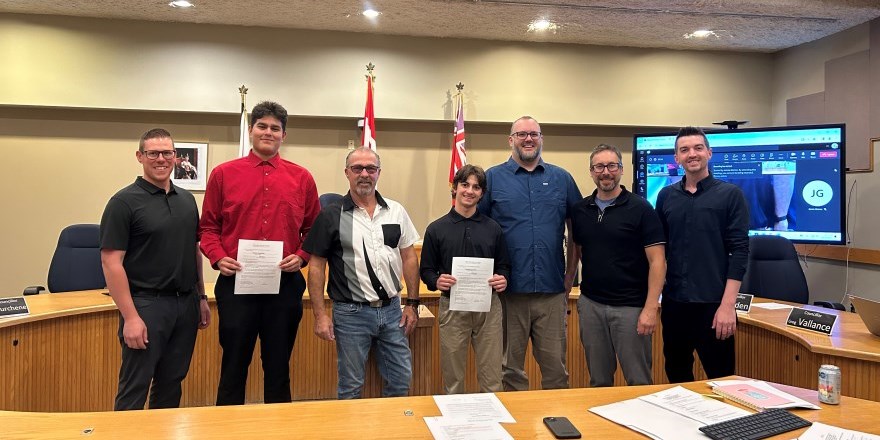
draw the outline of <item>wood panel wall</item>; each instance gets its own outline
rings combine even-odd
[[[111,410],[116,389],[121,349],[116,337],[118,322],[116,309],[29,322],[0,329],[0,377],[5,377],[0,396],[0,410],[62,412]],[[314,336],[313,329],[314,320],[310,303],[305,301],[303,317],[291,361],[293,400],[335,399],[337,378],[335,345]],[[211,303],[215,321],[210,328],[199,333],[189,374],[183,384],[182,407],[214,405],[219,377],[221,353],[216,322],[216,307]],[[439,329],[432,319],[431,327],[418,327],[410,339],[414,362],[413,380],[411,395],[443,394],[443,388],[439,360]],[[589,380],[579,334],[576,310],[576,296],[569,301],[567,363],[572,387],[587,387]],[[246,401],[250,403],[263,402],[263,382],[258,342],[249,372]],[[374,363],[369,362],[364,397],[380,397],[381,382]],[[654,374],[657,383],[666,383],[662,357],[662,340],[658,335],[654,340]],[[529,351],[526,370],[529,375],[531,389],[540,389],[541,374]],[[478,392],[472,352],[468,368],[467,391]],[[436,316],[438,309],[437,299],[425,298],[425,305]],[[705,379],[698,361],[695,370],[697,380]],[[618,385],[626,384],[619,370],[614,381]]]

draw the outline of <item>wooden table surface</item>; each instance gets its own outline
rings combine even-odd
[[[5,439],[104,438],[193,439],[244,439],[291,438],[326,439],[413,439],[432,438],[422,417],[441,415],[431,396],[345,401],[316,401],[285,404],[190,408],[118,412],[62,413],[25,413],[0,411],[0,436]],[[587,439],[640,439],[642,435],[588,412],[588,408],[636,397],[668,388],[672,385],[649,386],[496,393],[518,423],[502,425],[516,439],[553,439],[552,435],[542,423],[543,416],[568,417]],[[820,405],[822,410],[794,410],[796,414],[807,419],[880,435],[880,425],[877,421],[880,403],[871,401],[844,397],[840,405]],[[816,391],[781,387],[786,391],[817,404]],[[709,392],[709,387],[701,382],[691,382],[685,387],[703,393]],[[777,436],[773,439],[792,439],[805,429]]]

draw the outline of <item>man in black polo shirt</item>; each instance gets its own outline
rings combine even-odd
[[[198,209],[192,194],[172,184],[170,180],[176,154],[170,133],[158,127],[146,132],[141,138],[136,158],[143,165],[144,175],[112,196],[105,209],[100,226],[102,266],[110,293],[120,312],[119,337],[122,348],[122,361],[114,410],[143,409],[149,389],[150,395],[150,408],[171,408],[180,406],[181,384],[188,371],[198,329],[206,328],[211,320],[204,289],[198,243]]]
[[[665,236],[657,214],[646,200],[627,191],[620,183],[623,170],[621,151],[614,146],[599,144],[590,155],[590,171],[597,188],[592,194],[577,204],[572,215],[573,239],[581,251],[583,280],[578,305],[580,333],[589,372],[591,387],[612,386],[618,359],[628,385],[641,385],[652,384],[652,337],[658,317],[659,299],[666,271],[664,251]]]
[[[430,224],[426,231],[422,249],[420,271],[422,279],[430,291],[440,290],[439,325],[441,367],[446,394],[459,394],[465,392],[465,376],[469,342],[473,341],[480,392],[502,392],[503,332],[501,302],[497,294],[505,291],[510,273],[510,261],[501,228],[495,221],[479,213],[476,205],[482,197],[486,182],[485,172],[479,167],[465,164],[453,177],[453,195],[455,203],[449,213]],[[450,310],[450,290],[457,281],[452,275],[453,257],[489,258],[494,260],[493,276],[486,280],[487,287],[491,288],[491,304],[488,312]]]
[[[656,208],[667,237],[668,272],[663,293],[661,319],[663,330],[665,369],[670,383],[693,381],[693,351],[697,351],[707,377],[716,378],[733,374],[735,366],[734,333],[736,329],[735,301],[745,272],[749,249],[748,237],[749,215],[743,192],[735,185],[714,179],[709,170],[708,163],[712,155],[708,140],[700,128],[686,127],[680,130],[675,141],[675,160],[686,173],[681,181],[663,188],[658,195]]]

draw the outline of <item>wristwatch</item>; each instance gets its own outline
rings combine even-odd
[[[412,306],[413,310],[417,317],[419,314],[420,299],[413,299],[407,298],[406,301],[406,306]]]
[[[199,297],[200,300],[204,300],[206,301],[208,300],[208,296],[205,294],[200,294]]]

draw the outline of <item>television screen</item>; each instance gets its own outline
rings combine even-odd
[[[824,125],[724,130],[707,130],[706,134],[712,151],[709,167],[713,177],[738,185],[744,192],[750,212],[750,235],[780,235],[798,243],[845,244],[845,124]],[[674,140],[677,133],[635,134],[633,154],[634,190],[655,206],[659,191],[665,186],[679,182],[685,172],[674,160]]]

